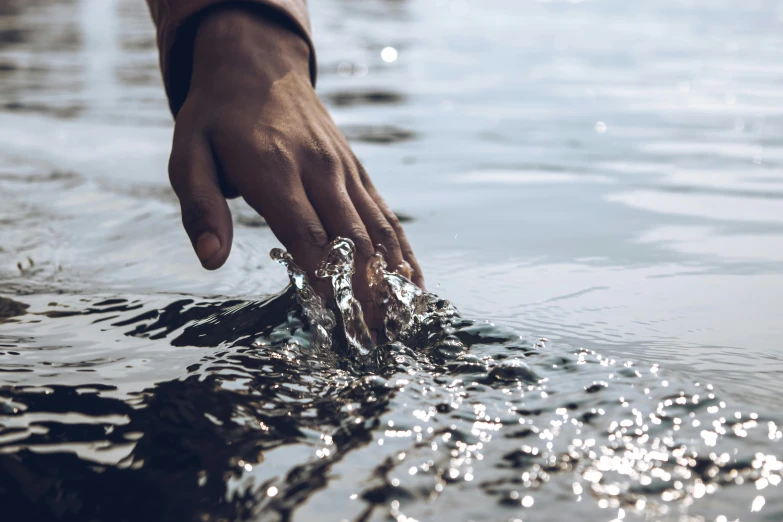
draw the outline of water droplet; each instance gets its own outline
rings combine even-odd
[[[490,377],[497,381],[508,382],[513,382],[520,381],[530,383],[534,383],[538,382],[539,378],[530,368],[527,364],[519,360],[511,360],[502,362],[493,368],[490,373]]]

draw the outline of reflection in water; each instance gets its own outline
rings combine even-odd
[[[25,314],[25,310],[30,307],[23,303],[21,303],[5,297],[0,297],[0,321]]]
[[[392,126],[374,126],[352,125],[345,125],[340,127],[346,138],[353,142],[362,142],[374,144],[390,144],[402,142],[414,139],[415,135],[412,131]]]
[[[389,105],[398,104],[404,102],[404,97],[400,94],[389,91],[374,90],[372,91],[359,92],[343,91],[330,94],[323,98],[337,107],[348,107],[366,104],[379,105]]]

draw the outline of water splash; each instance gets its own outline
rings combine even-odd
[[[326,257],[316,272],[317,277],[329,278],[333,287],[336,304],[341,317],[347,343],[356,358],[361,359],[366,359],[374,353],[374,344],[368,328],[365,322],[360,303],[353,295],[352,278],[354,271],[355,246],[351,240],[343,238],[337,238],[329,246]]]
[[[370,290],[376,303],[383,310],[384,333],[387,341],[392,342],[397,341],[416,344],[414,340],[424,334],[428,325],[437,324],[439,331],[448,331],[452,320],[459,317],[459,312],[450,302],[435,295],[424,291],[410,281],[411,269],[407,263],[403,263],[396,272],[386,271],[387,265],[381,247],[378,247],[368,264],[367,273]]]
[[[331,349],[333,337],[333,332],[336,322],[334,314],[326,307],[324,299],[313,289],[308,280],[305,272],[295,264],[291,255],[287,252],[280,249],[273,249],[270,253],[271,258],[286,268],[294,294],[302,315],[305,319],[313,336],[312,344],[315,348],[324,352]]]
[[[451,320],[459,317],[458,311],[447,301],[424,291],[409,280],[412,270],[407,263],[401,264],[397,272],[388,272],[382,246],[378,246],[368,265],[366,274],[371,294],[381,313],[384,327],[381,340],[385,343],[402,342],[414,347],[430,342],[433,332],[427,334],[428,326],[433,326],[438,335],[449,334]],[[355,247],[351,239],[337,238],[328,246],[326,258],[316,273],[318,277],[330,279],[334,291],[337,310],[341,317],[347,343],[357,359],[366,361],[378,354],[364,317],[360,303],[353,295],[352,278],[355,272]],[[297,276],[310,288],[303,271],[297,267]],[[292,263],[289,255],[288,264]]]

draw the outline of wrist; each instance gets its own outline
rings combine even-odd
[[[257,9],[241,5],[231,4],[217,8],[206,14],[199,24],[195,34],[193,53],[193,65],[191,88],[216,87],[240,75],[242,84],[256,88],[270,85],[280,78],[291,73],[303,75],[309,79],[310,49],[305,39],[286,23],[284,17],[267,9]],[[242,87],[233,84],[232,88]]]

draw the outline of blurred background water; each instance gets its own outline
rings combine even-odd
[[[542,1],[498,0],[312,0],[310,8],[319,55],[319,92],[384,196],[403,219],[432,291],[451,300],[466,317],[502,324],[527,337],[585,349],[640,365],[659,365],[682,382],[710,383],[745,413],[777,410],[783,343],[783,71],[783,3],[769,0]],[[259,299],[285,287],[286,275],[267,258],[277,241],[251,209],[235,204],[235,246],[227,266],[214,274],[202,271],[181,228],[178,205],[165,175],[172,127],[158,71],[153,28],[143,0],[7,0],[0,3],[0,291],[0,317],[15,318],[0,326],[0,382],[13,403],[9,386],[109,385],[119,398],[181,378],[205,353],[93,323],[85,309],[123,318],[134,310],[169,309],[182,299]],[[749,513],[756,494],[742,493],[742,513]],[[296,502],[305,519],[318,511]],[[489,511],[484,519],[497,521],[508,515]],[[603,519],[619,518],[616,508]]]

